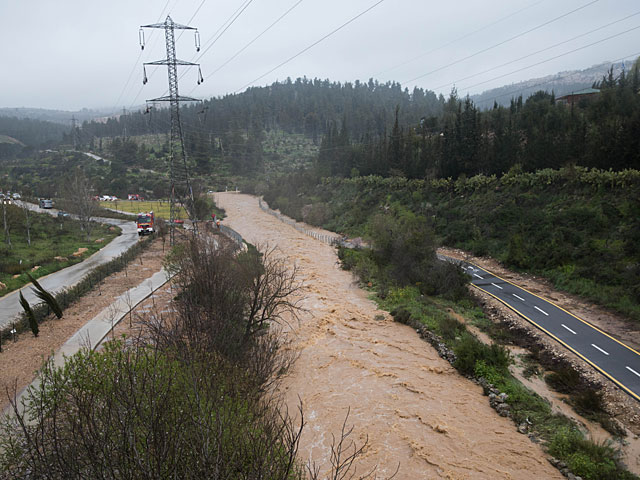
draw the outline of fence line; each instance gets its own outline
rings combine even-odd
[[[219,227],[221,232],[235,242],[238,246],[242,247],[244,242],[242,236],[237,232],[231,228],[227,226],[220,224]]]
[[[259,198],[259,205],[262,210],[270,214],[286,224],[291,226],[300,232],[316,239],[331,246],[340,245],[344,243],[342,237],[329,235],[306,229],[295,220],[269,208],[268,205]]]

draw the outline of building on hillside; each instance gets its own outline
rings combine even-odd
[[[572,105],[571,106],[578,104],[582,101],[590,101],[594,99],[599,95],[600,91],[599,89],[591,88],[587,88],[556,98],[556,104]]]

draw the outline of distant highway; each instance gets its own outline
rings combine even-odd
[[[459,265],[471,278],[472,285],[495,298],[501,302],[583,359],[637,400],[640,400],[640,353],[582,319],[554,304],[494,274],[471,263],[439,255],[442,260],[451,261]]]

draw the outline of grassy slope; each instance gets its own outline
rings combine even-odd
[[[113,231],[108,225],[95,225],[89,241],[86,241],[85,233],[80,229],[80,223],[70,219],[61,220],[46,214],[31,213],[31,247],[27,243],[24,211],[12,205],[7,210],[10,227],[11,247],[5,240],[0,247],[0,281],[8,287],[0,291],[1,296],[30,282],[25,272],[29,272],[36,277],[43,276],[79,262],[97,251],[121,233],[115,226]],[[80,248],[88,248],[87,252],[77,258],[71,255]],[[40,266],[37,270],[30,272],[34,266]],[[100,243],[95,242],[99,239],[103,239]],[[56,261],[55,257],[62,257]]]
[[[170,205],[168,201],[138,201],[120,200],[116,202],[100,202],[100,206],[104,208],[110,208],[133,213],[148,212],[153,211],[156,217],[168,220],[170,217]],[[181,206],[178,212],[178,219],[185,219],[189,217]]]

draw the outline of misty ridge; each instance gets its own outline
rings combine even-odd
[[[586,69],[560,72],[555,74],[514,83],[485,91],[479,94],[469,96],[479,108],[484,109],[491,108],[495,102],[503,106],[508,106],[514,96],[522,95],[524,100],[541,90],[554,94],[558,97],[582,90],[593,86],[594,82],[598,82],[612,70],[614,76],[619,76],[622,71],[631,67],[633,62],[620,62],[614,63],[604,62]]]
[[[555,93],[556,97],[568,94],[592,86],[594,82],[599,81],[612,69],[616,77],[623,71],[625,65],[628,70],[633,62],[620,62],[614,63],[604,62],[582,70],[575,70],[560,72],[556,74],[515,83],[488,90],[470,97],[480,109],[492,108],[494,101],[503,106],[508,105],[512,98],[522,95],[524,100],[538,91],[542,90],[551,93]],[[58,123],[71,127],[71,120],[74,116],[78,122],[97,120],[104,121],[110,117],[118,117],[122,112],[121,107],[114,106],[97,109],[83,109],[75,111],[45,109],[37,108],[14,108],[0,107],[0,117],[10,117],[20,119],[32,119]]]

